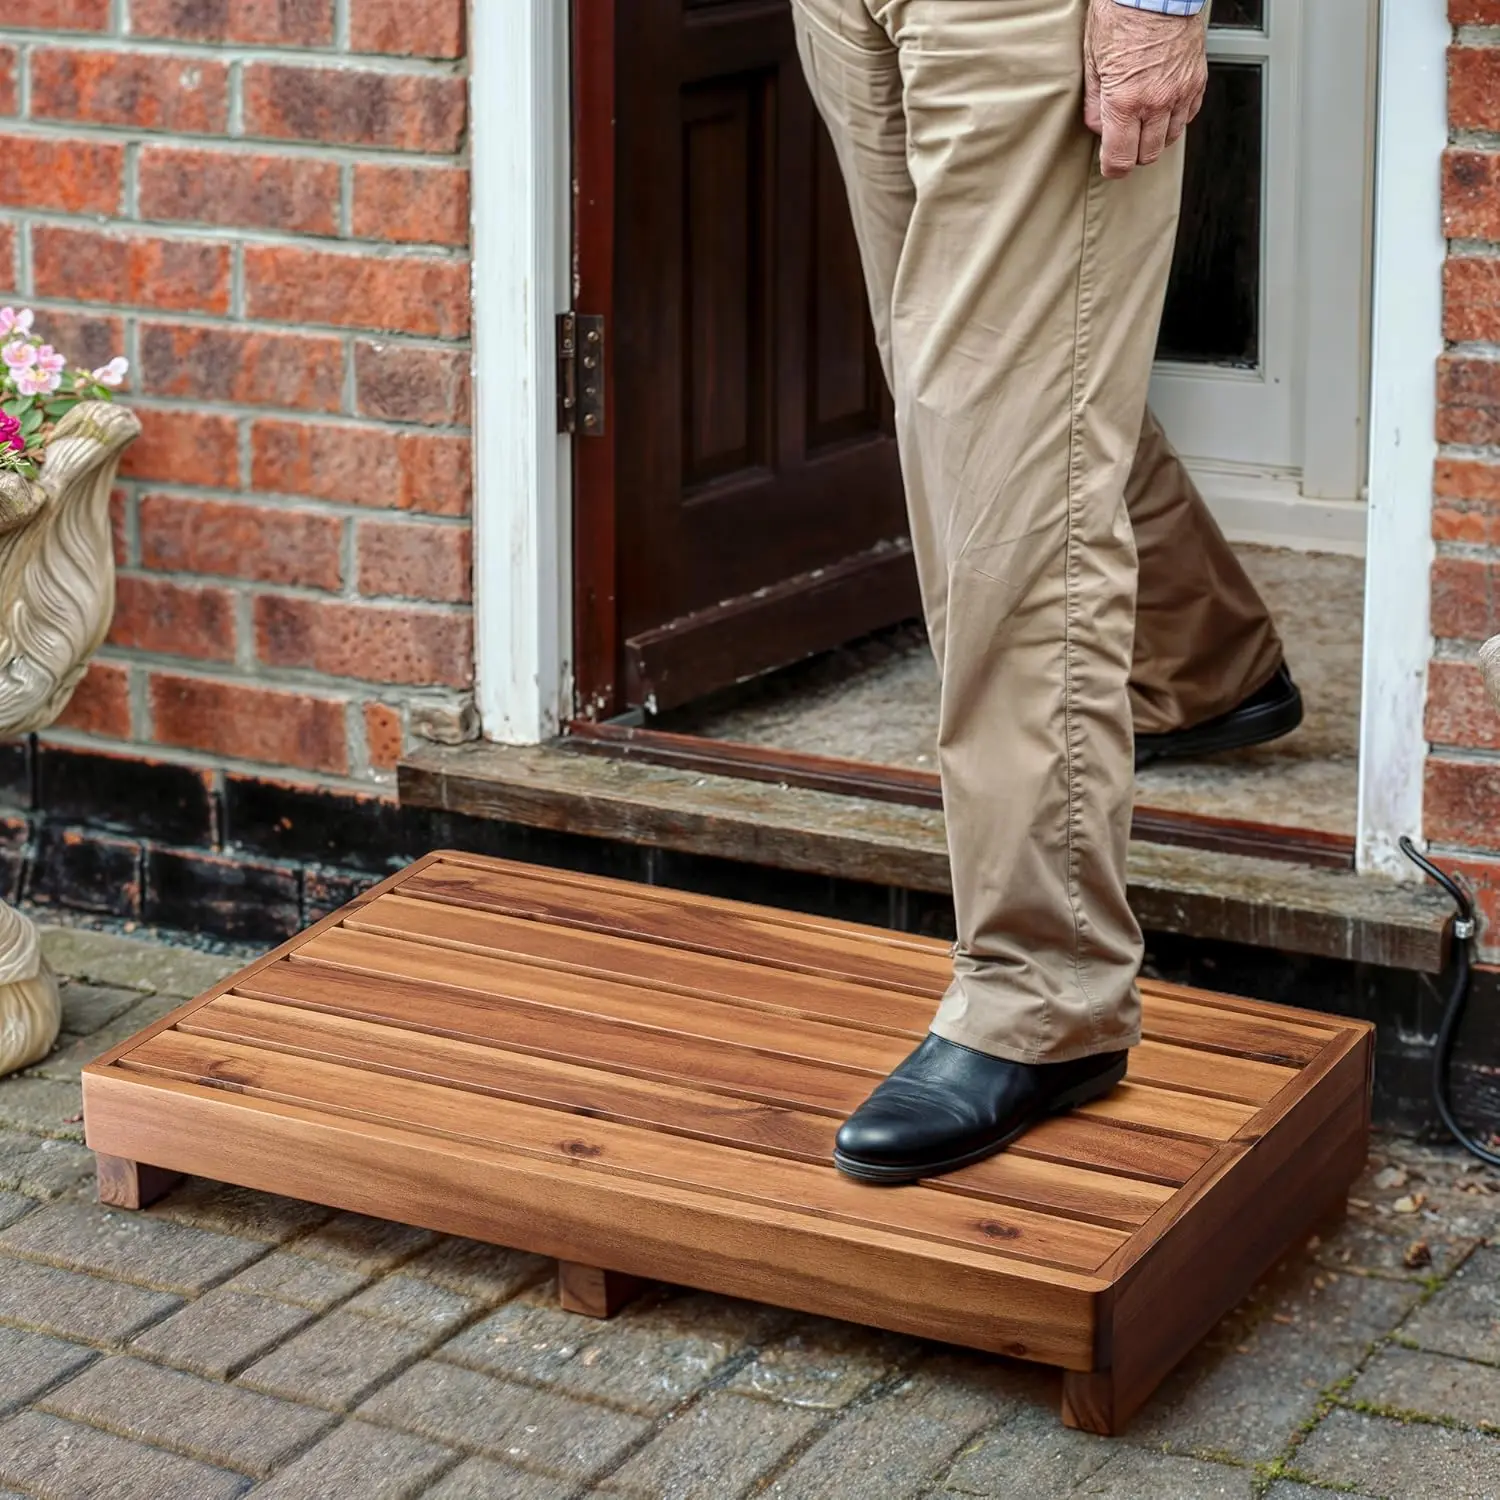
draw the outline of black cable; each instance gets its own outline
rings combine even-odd
[[[1439,1031],[1433,1061],[1432,1087],[1434,1100],[1439,1116],[1456,1141],[1478,1159],[1492,1166],[1500,1167],[1500,1154],[1482,1145],[1467,1134],[1457,1120],[1448,1098],[1451,1058],[1468,999],[1472,972],[1472,949],[1477,929],[1472,899],[1452,876],[1441,870],[1419,852],[1410,838],[1402,836],[1398,844],[1404,854],[1447,892],[1459,909],[1453,932],[1456,947],[1452,988]]]

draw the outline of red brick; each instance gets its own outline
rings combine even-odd
[[[353,51],[452,59],[463,56],[465,45],[463,0],[351,0],[350,23],[350,44]]]
[[[17,49],[12,46],[0,46],[0,114],[11,115],[16,114],[18,105],[17,92],[17,70],[18,56]]]
[[[186,41],[294,46],[327,46],[334,41],[334,0],[131,0],[130,31],[135,35]]]
[[[283,230],[313,234],[337,234],[341,175],[336,164],[309,158],[272,156],[242,152],[190,149],[164,145],[144,145],[138,163],[140,214],[147,219]]]
[[[64,30],[104,32],[110,28],[110,0],[0,0],[0,27],[46,30]]]
[[[1500,547],[1500,505],[1492,501],[1455,499],[1436,503],[1433,513],[1433,535],[1435,540]]]
[[[381,703],[365,704],[363,711],[366,746],[371,767],[376,770],[394,770],[399,761],[404,747],[402,719],[398,710]]]
[[[252,425],[252,482],[257,489],[379,508],[447,515],[468,514],[471,498],[471,445],[466,437],[419,433],[396,433],[375,428],[302,423],[263,419]]]
[[[1454,759],[1433,756],[1428,759],[1425,778],[1424,831],[1432,841],[1490,849],[1500,849],[1500,761]]]
[[[359,163],[354,166],[352,232],[358,237],[402,243],[466,246],[469,242],[470,178],[468,170],[460,167],[387,165],[374,163]]]
[[[466,131],[465,81],[453,76],[320,68],[261,62],[247,66],[244,79],[246,129],[249,134],[267,137],[382,147],[437,154],[459,151]]]
[[[37,296],[224,314],[230,305],[231,257],[229,247],[220,243],[141,236],[122,237],[83,229],[38,225],[32,229],[32,265]]]
[[[1433,660],[1429,669],[1426,733],[1433,743],[1471,748],[1500,748],[1500,715],[1490,702],[1477,667],[1467,662]]]
[[[1445,234],[1454,238],[1500,239],[1500,155],[1490,151],[1452,147],[1445,153],[1443,161],[1443,225]]]
[[[349,326],[452,338],[466,335],[470,324],[469,266],[463,261],[424,257],[334,253],[288,246],[266,246],[248,248],[244,258],[248,316],[271,321]]]
[[[1500,25],[1500,0],[1449,0],[1449,14],[1451,23],[1455,26],[1468,25]]]
[[[1434,562],[1432,572],[1432,625],[1436,636],[1450,639],[1483,640],[1500,630],[1500,563],[1493,564],[1474,559],[1439,556]]]
[[[268,666],[316,671],[333,676],[407,685],[467,686],[473,678],[472,621],[467,613],[383,607],[262,594],[254,603],[257,659]]]
[[[4,135],[0,137],[0,204],[31,209],[110,215],[119,211],[121,204],[125,147],[117,143],[91,139],[58,139],[33,136]]]
[[[88,314],[53,308],[38,309],[35,329],[67,357],[70,363],[76,366],[92,368],[102,365],[123,351],[125,345],[124,324],[122,319],[111,314]]]
[[[15,226],[11,224],[0,224],[0,287],[6,297],[14,297],[18,279],[16,272],[16,254],[17,238]]]
[[[241,759],[335,774],[347,774],[349,768],[345,704],[341,701],[296,692],[267,690],[242,682],[217,681],[155,673],[148,688],[155,741],[159,744]]]
[[[1449,81],[1448,94],[1450,123],[1458,129],[1494,130],[1500,127],[1500,49],[1489,47],[1455,46],[1449,49],[1448,62]]]
[[[123,665],[96,660],[91,663],[64,711],[55,723],[60,727],[122,740],[131,738],[130,681],[129,668]]]
[[[177,409],[135,409],[143,424],[143,434],[126,450],[120,472],[128,477],[212,488],[232,488],[238,485],[238,424],[232,417]]]
[[[1500,258],[1474,257],[1450,257],[1444,267],[1444,337],[1453,341],[1500,340]]]
[[[201,59],[182,59],[162,55],[62,49],[38,49],[31,54],[31,116],[36,117],[189,133],[222,133],[228,126],[228,68],[222,64]]]
[[[152,394],[328,411],[338,410],[342,402],[343,346],[337,338],[143,322],[140,331],[142,389]]]
[[[1458,856],[1439,850],[1433,856],[1444,870],[1456,875],[1473,896],[1479,921],[1479,941],[1481,952],[1490,959],[1496,958],[1496,939],[1500,932],[1500,861],[1471,856]]]
[[[362,595],[411,598],[446,603],[464,603],[471,598],[472,564],[471,535],[469,527],[409,521],[399,522],[364,521],[359,524],[357,536],[359,590]]]
[[[154,570],[237,577],[267,583],[335,590],[340,587],[342,524],[336,517],[253,504],[195,500],[153,493],[140,500],[140,530],[143,566]]]
[[[356,410],[362,415],[386,420],[437,425],[469,426],[471,415],[470,354],[465,350],[426,348],[359,341],[354,349],[357,392]]]
[[[115,646],[154,653],[226,661],[234,659],[236,646],[233,595],[225,589],[186,587],[168,581],[127,575],[117,579],[117,608],[108,641]]]
[[[1439,360],[1437,432],[1439,441],[1477,446],[1500,442],[1500,361],[1449,356]]]

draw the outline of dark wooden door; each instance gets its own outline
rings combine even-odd
[[[578,439],[576,473],[579,712],[597,718],[632,704],[663,709],[919,612],[889,405],[872,335],[858,256],[836,160],[800,75],[788,0],[575,0],[578,311],[606,315],[607,402],[605,435]]]

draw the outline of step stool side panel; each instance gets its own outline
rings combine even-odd
[[[1096,1344],[1096,1301],[1108,1285],[1101,1278],[846,1224],[652,1181],[625,1178],[583,1165],[560,1173],[553,1163],[504,1149],[360,1120],[116,1067],[86,1078],[94,1150],[196,1175],[649,1279],[677,1284],[1075,1369],[1091,1368]]]
[[[1284,1254],[1335,1216],[1366,1161],[1369,1139],[1367,1104],[1372,1032],[1363,1029],[1347,1031],[1307,1073],[1306,1087],[1291,1086],[1286,1111],[1256,1139],[1229,1145],[1155,1220],[1148,1222],[1103,1273],[1119,1277],[1104,1315],[1109,1328],[1101,1333],[1101,1353],[1108,1351],[1108,1380],[1070,1381],[1064,1419],[1093,1431],[1118,1432],[1172,1369]]]

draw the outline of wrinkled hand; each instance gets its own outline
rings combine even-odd
[[[1202,106],[1207,80],[1206,42],[1207,8],[1192,19],[1138,10],[1111,0],[1090,0],[1085,42],[1085,120],[1089,128],[1102,137],[1101,166],[1105,178],[1124,178],[1138,165],[1150,165],[1179,137]]]

